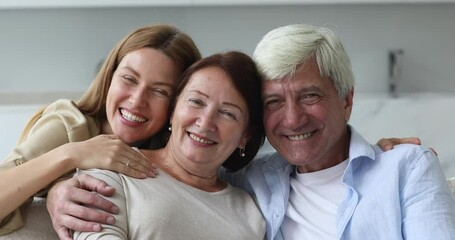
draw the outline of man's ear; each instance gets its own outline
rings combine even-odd
[[[343,101],[344,101],[344,118],[346,122],[349,120],[352,110],[353,104],[354,88],[352,88],[346,95]]]

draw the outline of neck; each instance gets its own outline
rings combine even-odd
[[[184,167],[177,161],[176,160],[174,161],[179,167],[179,168],[183,169],[185,173],[196,178],[205,179],[209,180],[212,179],[216,179],[218,174],[216,173],[210,176],[211,175],[207,176],[199,175],[195,173],[193,173],[188,170]],[[165,165],[169,166],[168,161],[165,160]],[[173,169],[171,168],[170,168],[171,170]]]
[[[179,181],[198,189],[205,191],[212,192],[220,191],[226,187],[225,183],[218,179],[218,175],[217,171],[213,172],[197,172],[193,171],[188,167],[181,163],[177,160],[172,152],[165,148],[156,151],[157,155],[148,158],[150,159],[154,159],[161,169]]]

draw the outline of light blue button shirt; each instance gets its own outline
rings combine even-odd
[[[338,209],[337,224],[337,238],[345,240],[384,239],[406,239],[419,240],[436,239],[440,240],[449,239],[455,239],[455,203],[438,160],[434,153],[426,147],[406,144],[395,146],[393,150],[384,152],[375,145],[371,145],[350,126],[351,136],[349,155],[349,164],[343,176],[343,180],[347,190],[346,198]],[[232,174],[222,173],[223,177],[233,185],[243,188],[256,197],[267,224],[267,239],[283,240],[280,228],[287,208],[290,189],[290,176],[295,166],[289,165],[277,152],[257,158],[247,168]]]

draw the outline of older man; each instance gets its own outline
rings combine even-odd
[[[232,181],[256,196],[267,223],[267,239],[455,239],[455,206],[442,170],[436,157],[430,149],[416,145],[398,145],[392,150],[384,152],[377,146],[371,145],[348,124],[353,104],[354,81],[349,59],[339,39],[327,28],[296,24],[272,30],[259,43],[253,56],[265,80],[263,96],[264,100],[264,123],[268,139],[277,152],[257,160],[241,173],[230,177]]]
[[[349,59],[341,43],[328,29],[305,25],[291,25],[273,30],[265,36],[257,46],[254,57],[264,78],[264,121],[268,139],[277,152],[257,159],[247,168],[234,174],[227,174],[223,176],[236,185],[244,188],[256,197],[267,223],[267,239],[428,239],[436,235],[438,239],[449,239],[455,237],[455,207],[442,171],[434,154],[427,148],[414,145],[400,145],[385,153],[377,146],[368,144],[352,127],[347,124],[352,110],[354,81]],[[81,175],[59,184],[49,194],[48,208],[53,218],[54,227],[61,238],[70,238],[67,229],[86,231],[99,230],[101,226],[95,222],[106,223],[113,219],[110,214],[82,207],[79,203],[89,204],[109,212],[115,212],[113,204],[84,190],[95,190],[106,195],[111,194],[113,190],[98,180]],[[78,197],[70,194],[77,191]]]

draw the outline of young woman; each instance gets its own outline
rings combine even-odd
[[[24,131],[23,140],[1,164],[0,190],[0,235],[16,230],[24,224],[20,206],[39,191],[46,188],[51,183],[66,173],[70,173],[75,169],[99,168],[120,172],[129,176],[141,178],[154,175],[152,166],[148,160],[130,148],[130,145],[141,148],[150,146],[161,147],[163,143],[160,138],[160,132],[169,120],[169,106],[182,73],[193,63],[200,58],[200,53],[190,37],[173,26],[165,25],[154,25],[140,28],[129,34],[112,49],[98,74],[87,91],[77,103],[67,100],[58,100],[40,112],[29,122]]]

